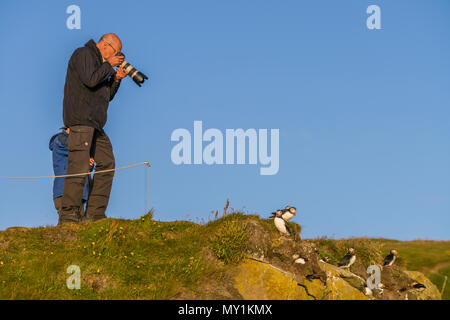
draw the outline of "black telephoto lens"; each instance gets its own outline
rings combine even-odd
[[[142,73],[138,71],[137,72],[132,78],[138,86],[141,86],[142,83],[144,83],[144,81],[148,79],[148,77]]]
[[[125,60],[124,60],[122,64],[121,63],[122,68],[126,70],[128,74],[139,87],[144,83],[144,81],[148,79],[148,77],[144,74],[133,67],[130,63]],[[121,52],[119,52],[115,55],[120,56],[126,56]]]

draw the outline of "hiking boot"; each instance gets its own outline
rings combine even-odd
[[[81,217],[79,212],[79,208],[73,208],[70,210],[61,210],[61,213],[59,219],[58,225],[61,225],[65,223],[71,222],[75,223],[79,223]]]
[[[104,213],[100,214],[90,214],[88,212],[82,221],[92,221],[90,222],[96,221],[101,219],[106,218],[106,217]]]

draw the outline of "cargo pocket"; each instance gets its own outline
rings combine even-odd
[[[70,130],[68,141],[68,151],[90,151],[93,136],[94,128],[86,126],[72,126]]]

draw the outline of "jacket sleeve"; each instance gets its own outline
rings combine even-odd
[[[114,77],[112,77],[112,82],[110,88],[110,101],[113,100],[113,99],[119,88],[121,81],[122,80],[116,81],[118,82],[114,81]]]
[[[109,79],[113,75],[115,74],[115,71],[108,62],[104,62],[100,67],[96,67],[95,62],[95,57],[87,50],[80,50],[74,58],[72,63],[74,68],[79,75],[81,80],[87,87],[92,88]]]

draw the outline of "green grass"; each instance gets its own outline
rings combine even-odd
[[[383,252],[387,255],[390,249],[395,249],[399,251],[398,260],[399,264],[409,270],[423,272],[437,287],[441,291],[444,281],[446,275],[447,277],[447,283],[442,298],[446,300],[450,300],[450,241],[428,241],[424,240],[406,241],[384,240],[379,240],[382,246]]]
[[[245,229],[246,225],[242,223],[239,219],[232,219],[224,222],[223,224],[217,232],[211,243],[212,250],[217,257],[222,260],[227,264],[240,262],[244,258],[245,250],[248,238],[248,235]]]
[[[358,258],[358,262],[360,262],[367,266],[374,264],[380,263],[381,258],[381,254],[379,246],[375,244],[373,240],[368,238],[353,238],[336,240],[325,238],[320,238],[316,239],[312,239],[319,250],[319,255],[323,257],[327,256],[329,259],[329,263],[336,265],[347,252],[350,247],[352,247],[356,250],[356,254]]]
[[[12,228],[0,232],[0,299],[159,299],[202,298],[209,288],[223,286],[230,281],[229,273],[242,258],[247,242],[252,235],[247,233],[245,226],[252,221],[258,221],[265,232],[277,235],[272,220],[262,220],[257,216],[234,213],[201,225],[186,221],[163,222],[154,220],[151,213],[138,220],[105,219],[92,223],[72,224],[55,227],[23,228]],[[431,271],[436,265],[449,262],[449,242],[398,242],[389,240],[356,238],[337,240],[313,239],[321,250],[330,256],[334,262],[343,255],[349,246],[357,248],[359,258],[368,265],[382,257],[394,246],[399,252],[399,262],[411,270],[425,271],[440,290],[445,275],[449,275],[450,267],[444,267],[436,272]],[[70,265],[78,265],[81,270],[81,290],[68,290],[66,280],[70,275],[65,272]],[[444,298],[449,298],[449,289],[445,290]]]
[[[0,299],[174,299],[182,292],[196,292],[201,294],[200,284],[207,282],[223,281],[227,271],[242,255],[241,249],[246,237],[243,227],[246,220],[253,218],[238,213],[230,214],[221,219],[202,225],[186,221],[162,222],[152,220],[152,213],[137,220],[105,219],[92,223],[72,224],[55,227],[25,228],[14,228],[0,232]],[[69,290],[66,285],[66,280],[70,275],[65,272],[70,265],[78,265],[81,270],[81,290]],[[211,247],[216,249],[216,255],[229,264],[219,264],[211,252]],[[218,253],[225,250],[225,255]]]

